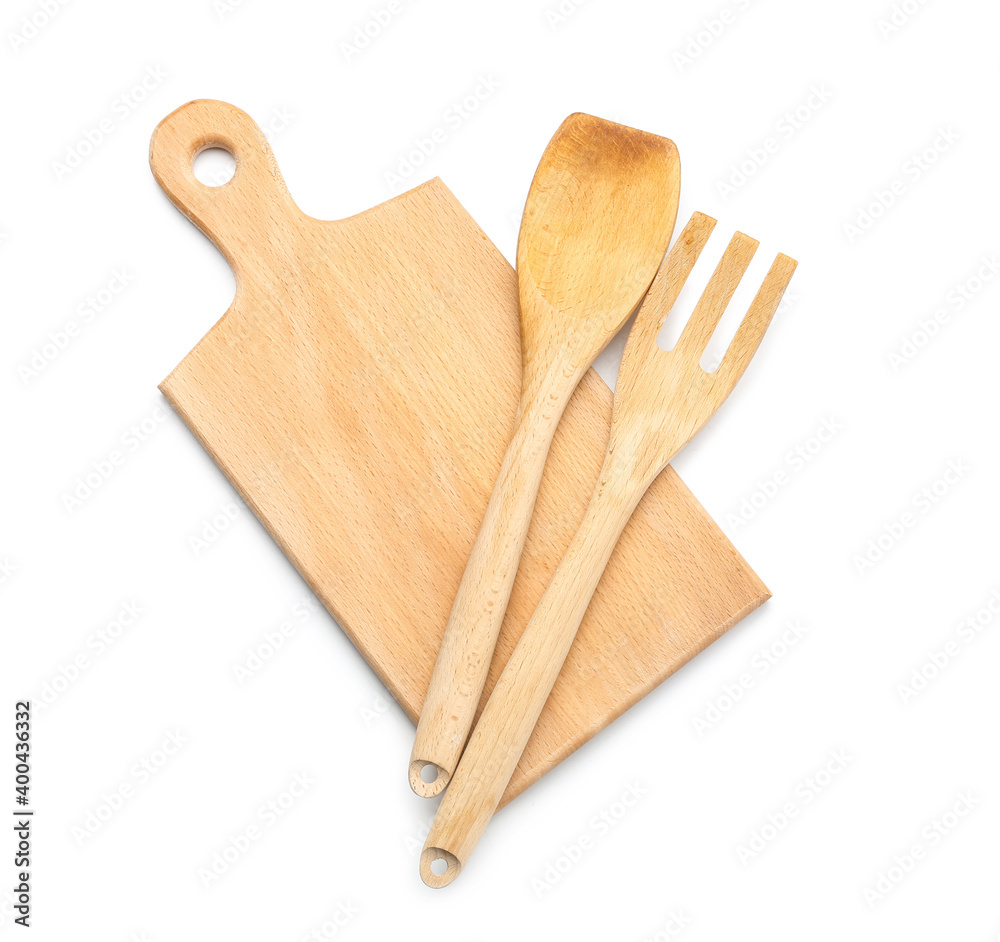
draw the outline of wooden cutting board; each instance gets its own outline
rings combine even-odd
[[[519,391],[520,353],[516,281],[513,269],[440,180],[435,179],[354,217],[324,222],[302,214],[289,195],[263,133],[244,112],[220,101],[191,101],[167,117],[154,132],[149,156],[154,176],[167,195],[222,251],[236,274],[233,305],[159,387],[412,720],[417,719],[452,602],[511,433]],[[640,504],[615,551],[544,711],[503,799],[508,802],[770,596],[768,591],[671,468],[666,469]],[[574,395],[556,434],[484,698],[490,691],[582,517],[601,464],[609,430],[612,393],[592,370]],[[219,188],[198,183],[192,159],[206,147],[224,147],[237,158],[234,178]],[[407,756],[400,756],[400,788],[406,788]]]

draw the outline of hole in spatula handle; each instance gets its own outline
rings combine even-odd
[[[433,888],[439,888],[449,885],[459,874],[461,870],[461,865],[455,855],[441,848],[435,847],[426,847],[422,853],[420,863],[420,872],[421,878],[425,884]]]

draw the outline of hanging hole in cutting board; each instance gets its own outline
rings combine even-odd
[[[193,163],[193,171],[197,180],[203,184],[212,187],[222,186],[230,181],[234,175],[236,167],[234,155],[227,149],[219,146],[212,146],[203,150],[195,156]]]

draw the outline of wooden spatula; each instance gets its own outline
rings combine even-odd
[[[701,355],[756,250],[757,242],[742,233],[735,234],[674,349],[666,353],[657,347],[658,332],[715,225],[714,219],[695,213],[671,251],[644,300],[629,336],[617,381],[609,446],[593,495],[582,522],[488,700],[437,813],[420,859],[420,877],[433,888],[447,885],[458,875],[486,828],[565,659],[595,589],[622,530],[645,491],[671,458],[695,435],[727,397],[753,357],[797,263],[782,254],[777,257],[716,372],[708,373],[699,366]]]
[[[517,254],[523,368],[521,396],[515,428],[449,618],[418,725],[409,768],[410,785],[419,796],[432,797],[445,788],[461,755],[479,703],[518,567],[548,451],[561,416],[579,381],[643,297],[666,251],[674,225],[679,193],[679,162],[675,145],[668,139],[583,114],[567,117],[548,145],[533,179],[520,231]]]

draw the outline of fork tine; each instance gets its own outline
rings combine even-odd
[[[718,387],[726,386],[725,396],[733,388],[744,372],[753,357],[774,314],[797,265],[796,261],[783,254],[778,254],[733,338],[716,372]]]
[[[667,316],[672,308],[689,275],[716,225],[716,219],[695,211],[660,267],[643,301],[629,334],[627,346],[637,347],[655,341]]]
[[[736,232],[716,268],[706,288],[699,299],[675,347],[679,355],[699,359],[726,309],[759,244],[756,240],[740,232]]]

